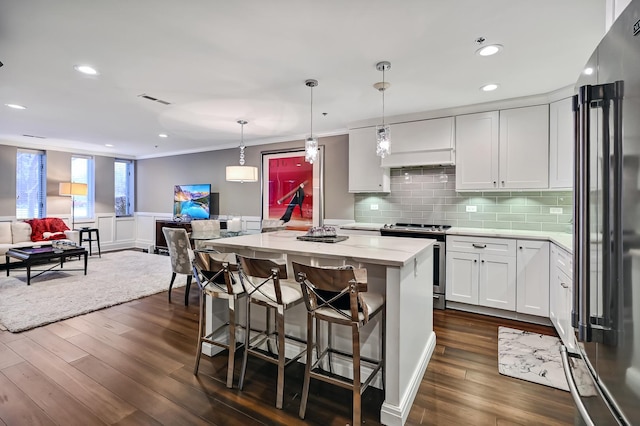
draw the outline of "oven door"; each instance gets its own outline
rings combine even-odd
[[[435,241],[433,248],[433,266],[434,270],[433,283],[433,304],[435,309],[445,309],[445,285],[446,281],[445,268],[446,255],[445,254],[445,241]]]

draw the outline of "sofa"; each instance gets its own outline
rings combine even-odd
[[[70,231],[62,219],[54,218],[44,218],[42,219],[32,219],[24,221],[8,222],[0,222],[0,265],[5,265],[5,254],[10,248],[29,247],[36,245],[50,245],[53,241],[62,240],[79,243],[79,231]],[[11,257],[10,261],[18,260]]]

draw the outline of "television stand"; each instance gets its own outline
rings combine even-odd
[[[155,242],[154,253],[168,252],[168,246],[162,230],[163,227],[176,228],[180,228],[185,229],[189,234],[191,231],[191,226],[190,222],[184,221],[162,220],[156,220],[155,231]]]
[[[178,228],[186,229],[187,233],[191,233],[192,230],[190,221],[159,220],[156,220],[155,231],[155,241],[154,252],[155,254],[164,253],[168,253],[168,246],[162,230],[163,227]],[[226,220],[220,220],[220,225],[221,229],[226,229]]]

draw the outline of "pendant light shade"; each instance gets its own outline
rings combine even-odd
[[[391,66],[390,62],[386,61],[382,61],[376,65],[376,69],[383,72],[383,81],[373,85],[378,91],[382,93],[382,124],[376,126],[376,133],[377,137],[376,146],[376,154],[382,158],[384,158],[390,154],[391,143],[390,134],[390,126],[385,123],[385,91],[390,87],[389,83],[385,82],[385,71],[390,70]]]
[[[226,181],[243,183],[246,182],[257,182],[258,178],[258,169],[254,166],[245,166],[245,156],[244,151],[245,147],[243,139],[243,129],[247,121],[241,120],[236,122],[241,125],[241,136],[240,151],[239,166],[226,166]]]
[[[313,79],[309,79],[305,81],[305,85],[311,89],[311,104],[310,113],[311,117],[310,124],[311,124],[310,131],[310,136],[306,139],[305,144],[305,161],[312,164],[317,160],[318,152],[318,143],[317,139],[313,135],[313,88],[318,85],[318,81]]]
[[[226,166],[226,180],[232,182],[238,182],[242,183],[247,182],[256,182],[258,179],[258,171],[257,167],[251,166]]]

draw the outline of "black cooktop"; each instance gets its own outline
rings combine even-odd
[[[443,239],[445,232],[452,226],[448,225],[418,224],[410,223],[397,223],[394,225],[385,225],[380,231],[382,236],[403,236],[416,237],[425,236],[423,237],[438,235]]]

